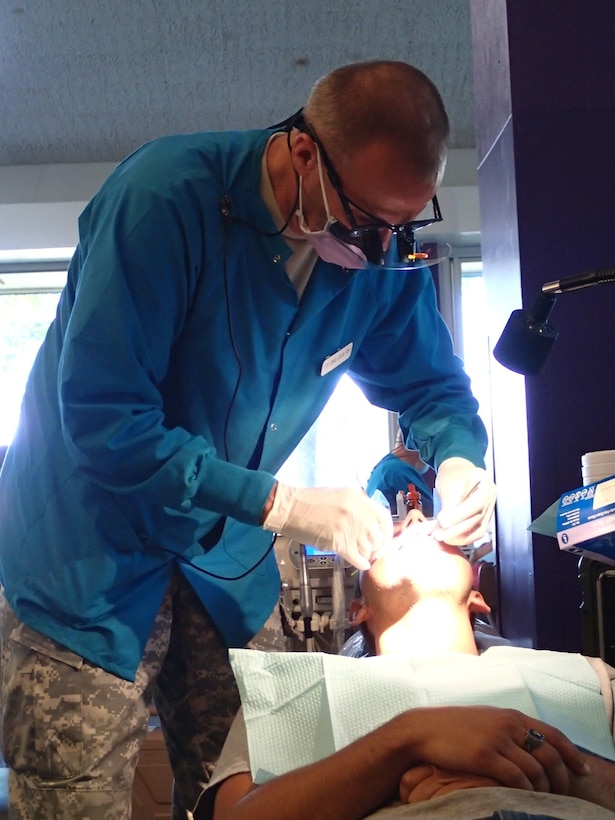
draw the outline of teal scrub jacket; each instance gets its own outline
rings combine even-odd
[[[79,241],[56,314],[36,359],[26,387],[19,426],[0,475],[0,576],[10,605],[23,621],[112,673],[132,680],[174,567],[179,566],[231,646],[242,646],[260,627],[275,605],[280,583],[269,534],[258,525],[275,474],[319,414],[343,372],[348,369],[371,402],[397,412],[425,460],[435,466],[448,456],[463,456],[481,466],[487,439],[468,381],[437,308],[430,271],[347,270],[318,261],[301,302],[283,267],[291,251],[276,229],[259,192],[262,155],[270,130],[167,136],[143,146],[117,167],[79,217]],[[323,360],[352,342],[352,354],[342,365],[321,376]],[[221,539],[210,534],[226,519]]]
[[[374,467],[368,479],[366,486],[366,492],[370,497],[377,489],[382,492],[388,502],[393,514],[397,514],[397,495],[400,491],[407,493],[409,483],[413,484],[415,488],[421,495],[422,507],[423,511],[427,516],[431,516],[433,512],[433,494],[432,490],[421,473],[411,465],[389,452]]]

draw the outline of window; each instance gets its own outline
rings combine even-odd
[[[462,328],[462,356],[466,370],[471,379],[473,392],[479,402],[479,413],[488,431],[491,431],[490,350],[486,324],[487,305],[482,265],[482,260],[478,259],[459,259],[461,278]]]
[[[365,486],[372,468],[390,449],[389,419],[390,413],[369,403],[361,391],[348,376],[344,375],[319,418],[278,473],[280,481],[296,486]]]
[[[2,398],[0,405],[0,447],[8,445],[13,438],[17,424],[20,406],[27,378],[39,348],[56,311],[59,295],[66,281],[67,259],[52,258],[59,255],[67,257],[72,249],[57,249],[56,253],[49,253],[52,259],[23,261],[18,252],[4,252],[0,257],[0,394]]]
[[[486,468],[493,476],[494,472],[492,447],[491,396],[491,360],[486,318],[488,311],[480,248],[476,247],[466,247],[453,250],[448,266],[441,266],[440,280],[441,309],[452,335],[456,352],[463,360],[465,369],[471,380],[472,390],[479,404],[479,414],[489,434],[489,443],[486,455]],[[495,533],[493,525],[483,540],[489,539],[495,544]],[[485,560],[496,560],[493,552],[485,556]]]
[[[463,360],[465,369],[470,377],[472,390],[479,403],[479,413],[489,433],[491,428],[490,352],[486,318],[488,312],[480,251],[478,247],[462,247],[453,250],[447,265],[441,265],[439,274],[440,309],[451,333],[456,353]]]

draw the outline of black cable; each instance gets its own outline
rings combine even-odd
[[[304,108],[303,105],[300,109],[289,117],[275,124],[267,126],[267,130],[278,130],[290,132],[298,120],[302,118]]]
[[[282,228],[275,232],[266,232],[236,217],[231,214],[232,202],[228,193],[223,194],[220,204],[222,218],[222,244],[223,282],[226,305],[226,315],[229,338],[234,357],[238,367],[238,375],[234,389],[230,399],[223,427],[223,440],[225,459],[230,463],[228,436],[232,408],[237,396],[243,372],[242,363],[233,332],[231,310],[231,303],[228,279],[227,262],[227,227],[230,222],[238,223],[254,230],[264,236],[278,236],[286,230],[295,211],[298,203],[298,185],[294,204]],[[240,575],[231,577],[222,576],[197,566],[180,554],[172,550],[162,547],[156,548],[174,556],[198,571],[204,574],[219,580],[234,581],[242,579],[255,570],[266,558],[274,547],[276,536],[274,536],[271,544],[265,552],[254,565]],[[287,138],[288,146],[290,151],[290,132],[295,121],[301,113],[302,108],[296,114],[281,123],[268,127],[272,130],[285,129],[288,133]],[[262,447],[260,440],[250,460],[250,464],[258,459],[257,453]],[[224,528],[219,539],[224,541]]]
[[[219,580],[228,581],[235,581],[240,580],[250,574],[262,564],[274,547],[277,538],[277,534],[275,534],[270,545],[265,552],[256,563],[242,573],[236,576],[222,576],[197,566],[189,559],[171,549],[164,547],[158,546],[151,549],[167,553],[174,556],[179,561],[208,576]]]
[[[228,193],[225,193],[221,201],[221,212],[226,222],[232,222],[243,225],[266,237],[275,237],[281,235],[287,228],[297,208],[299,197],[299,187],[297,174],[295,172],[295,177],[297,181],[297,190],[294,202],[284,223],[280,229],[273,232],[264,231],[248,222],[232,215],[231,211],[232,205],[232,201]],[[287,145],[290,153],[291,149],[290,138],[291,132],[297,121],[301,121],[303,108],[301,108],[296,113],[279,123],[267,127],[267,130],[287,131]],[[226,238],[225,227],[223,226],[224,234],[224,252],[226,255]]]
[[[228,194],[224,195],[221,202],[221,209],[224,216],[227,221],[245,226],[256,232],[260,235],[267,237],[277,237],[284,233],[296,211],[299,196],[297,183],[297,193],[292,207],[286,220],[280,229],[272,232],[265,231],[252,224],[237,217],[231,215],[231,209],[232,203]]]
[[[243,370],[241,361],[233,333],[230,303],[230,297],[228,281],[227,262],[227,220],[230,219],[230,197],[226,193],[222,200],[222,213],[223,217],[222,232],[223,276],[223,281],[226,305],[226,311],[227,325],[232,351],[238,367],[238,375],[235,387],[229,403],[224,423],[223,438],[225,457],[226,461],[229,462],[228,434],[231,411],[238,392]]]
[[[232,409],[237,396],[243,372],[242,363],[232,327],[231,302],[228,278],[227,261],[228,246],[227,223],[232,221],[247,225],[249,224],[233,218],[230,213],[231,203],[229,195],[225,194],[221,199],[222,229],[222,252],[223,282],[228,333],[232,351],[238,368],[238,374],[235,386],[229,402],[223,429],[223,441],[225,460],[230,463],[228,434]],[[271,544],[262,556],[249,569],[237,576],[222,576],[197,566],[173,550],[162,547],[157,548],[174,556],[198,571],[208,576],[219,580],[232,581],[240,580],[255,570],[266,558],[274,547],[276,535]],[[250,464],[256,460],[260,442],[250,460]],[[219,538],[224,542],[224,526]]]

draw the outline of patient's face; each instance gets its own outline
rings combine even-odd
[[[386,555],[373,563],[369,571],[363,573],[362,586],[365,595],[371,590],[391,589],[405,579],[411,582],[417,600],[445,594],[451,594],[460,600],[466,599],[472,586],[472,569],[463,552],[457,547],[447,545],[433,539],[430,534],[434,527],[433,520],[410,525],[393,539],[393,548],[387,551]]]

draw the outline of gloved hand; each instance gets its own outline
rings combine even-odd
[[[433,538],[449,544],[459,546],[466,545],[477,539],[486,531],[492,515],[496,499],[496,487],[484,469],[478,468],[465,458],[453,457],[443,461],[438,470],[435,487],[441,499],[441,510],[437,517],[437,525],[433,532]]]
[[[373,501],[360,488],[297,488],[278,483],[272,507],[264,519],[263,528],[324,551],[334,551],[358,569],[365,570],[370,568],[370,560],[374,560],[392,543],[393,525],[391,515],[384,507]]]

